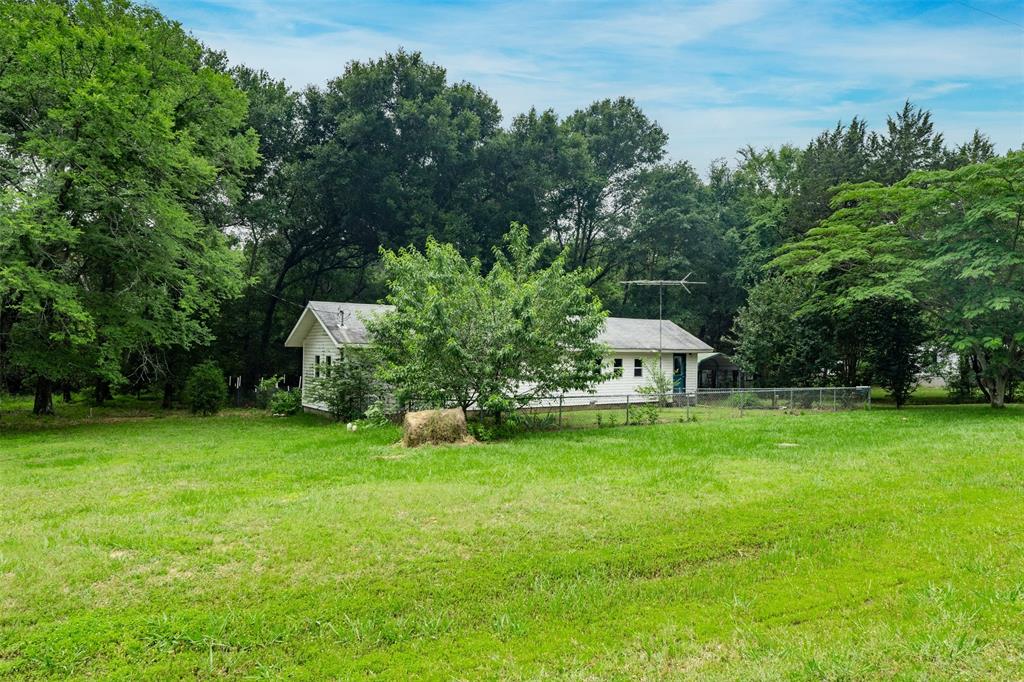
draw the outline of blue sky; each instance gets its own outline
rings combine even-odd
[[[295,87],[322,83],[341,73],[347,61],[369,59],[402,46],[446,67],[451,80],[469,80],[498,101],[507,119],[534,106],[567,114],[598,98],[631,96],[668,131],[670,156],[704,170],[714,158],[733,159],[742,145],[775,146],[789,141],[802,145],[821,129],[860,114],[876,127],[907,98],[933,111],[937,125],[953,143],[968,138],[976,127],[990,135],[1001,152],[1024,143],[1024,1],[987,0],[922,2],[882,1],[707,0],[683,3],[611,2],[476,2],[465,0],[426,2],[326,2],[314,0],[153,0],[153,4],[210,46],[227,51],[231,61],[265,69]]]

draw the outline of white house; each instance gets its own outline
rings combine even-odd
[[[599,338],[610,350],[606,363],[609,368],[622,369],[616,375],[595,387],[594,395],[585,402],[611,403],[624,402],[627,395],[632,395],[648,381],[649,373],[657,367],[660,347],[662,372],[673,376],[675,393],[694,393],[698,385],[698,355],[714,351],[710,346],[670,321],[661,321],[657,320],[609,317]],[[390,308],[386,305],[336,302],[310,301],[284,343],[286,347],[302,348],[302,374],[304,387],[317,377],[321,367],[338,361],[345,346],[367,346],[370,340],[363,320]],[[303,389],[303,407],[321,411],[325,406],[310,401]]]

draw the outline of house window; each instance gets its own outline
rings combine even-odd
[[[314,362],[314,378],[320,378],[320,369],[321,355],[315,355]]]
[[[617,378],[622,376],[623,372],[623,358],[613,358],[613,375]]]
[[[643,377],[643,360],[637,357],[634,361],[634,377]]]
[[[329,355],[325,357],[325,361],[326,367],[325,372],[326,376],[330,376],[331,369],[332,363],[332,356]]]

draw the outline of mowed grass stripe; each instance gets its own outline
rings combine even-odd
[[[805,416],[762,414],[693,423],[533,434],[495,445],[402,451],[392,428],[352,433],[308,417],[283,420],[236,414],[208,419],[175,417],[0,435],[4,537],[0,539],[0,671],[17,676],[105,676],[159,679],[171,676],[337,676],[538,678],[739,677],[793,678],[922,676],[1011,678],[1021,669],[1024,598],[1024,412],[938,407]]]

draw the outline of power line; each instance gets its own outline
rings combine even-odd
[[[1021,24],[986,10],[974,6],[962,0],[954,0],[956,3],[978,12],[982,13],[1011,25],[1024,29],[1024,24]]]

